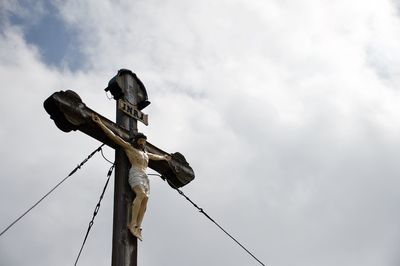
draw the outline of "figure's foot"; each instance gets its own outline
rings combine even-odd
[[[142,232],[142,228],[138,227],[135,227],[135,236],[141,241],[143,241],[143,238],[141,232]]]
[[[136,234],[134,233],[135,231],[135,228],[138,226],[132,225],[128,225],[128,227],[127,227],[133,236],[134,235]]]
[[[141,233],[142,229],[139,227],[135,225],[129,225],[128,228],[129,230],[132,234],[133,235],[141,241],[143,240]]]

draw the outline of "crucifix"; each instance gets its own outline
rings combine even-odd
[[[146,144],[146,148],[141,155],[151,157],[147,159],[149,167],[161,174],[161,177],[167,181],[171,187],[176,188],[182,187],[194,179],[194,172],[183,155],[178,152],[170,154],[146,141],[144,135],[138,133],[137,120],[148,126],[148,116],[141,111],[150,104],[144,85],[132,71],[122,68],[109,82],[108,86],[105,90],[110,92],[117,102],[116,113],[116,124],[92,110],[85,105],[77,93],[71,90],[56,92],[44,101],[44,107],[59,129],[65,132],[78,130],[102,142],[115,149],[115,178],[114,201],[112,257],[112,266],[137,266],[137,239],[141,237],[140,230],[130,217],[136,215],[141,222],[142,214],[130,206],[136,197],[141,197],[140,191],[133,192],[128,182],[131,168],[140,168],[131,157],[128,151],[130,149],[127,145],[131,143],[137,143]]]

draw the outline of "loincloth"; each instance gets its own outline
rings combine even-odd
[[[128,181],[132,189],[133,188],[136,186],[139,186],[143,188],[144,191],[148,196],[150,192],[150,186],[149,179],[146,173],[137,170],[133,168],[130,168],[129,173],[129,177]]]

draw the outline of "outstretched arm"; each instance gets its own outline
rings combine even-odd
[[[96,114],[92,114],[92,119],[95,123],[99,125],[99,126],[109,138],[124,149],[130,147],[130,144],[118,136],[113,132],[106,126],[103,123],[100,119]]]
[[[169,155],[157,155],[152,153],[148,153],[149,159],[154,160],[164,160],[168,161],[171,160],[171,156]]]

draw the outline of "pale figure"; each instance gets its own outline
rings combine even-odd
[[[131,221],[128,226],[128,228],[132,234],[140,240],[143,240],[141,232],[142,230],[141,226],[146,209],[150,190],[149,179],[146,173],[146,169],[148,165],[149,159],[156,160],[169,160],[172,158],[168,155],[163,156],[150,153],[145,150],[147,137],[141,133],[138,134],[132,143],[127,142],[115,134],[108,128],[102,122],[98,116],[93,114],[91,119],[97,124],[98,124],[108,137],[121,147],[123,148],[131,165],[129,172],[129,177],[128,181],[130,186],[136,195],[132,205],[132,212]]]

